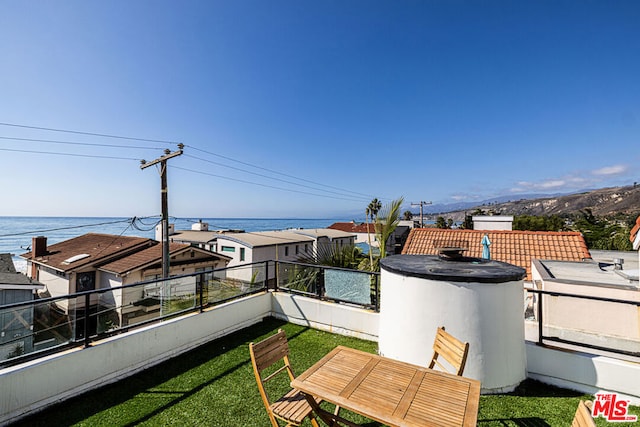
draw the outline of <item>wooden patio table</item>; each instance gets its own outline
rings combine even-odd
[[[335,404],[341,407],[390,426],[436,426],[440,427],[453,426],[476,426],[480,392],[480,381],[441,372],[342,346],[338,346],[310,368],[291,382],[291,386],[303,392],[319,417],[329,425],[334,425],[330,413],[320,409],[313,398],[314,396]]]

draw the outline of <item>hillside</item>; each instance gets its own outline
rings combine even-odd
[[[521,200],[486,204],[463,210],[432,215],[428,216],[434,220],[437,216],[443,216],[447,218],[451,218],[455,221],[463,221],[465,213],[470,214],[478,208],[499,215],[554,215],[573,214],[585,209],[591,209],[594,215],[599,216],[611,215],[619,213],[628,214],[634,214],[640,212],[640,185],[617,187],[599,189],[576,194],[542,198]]]

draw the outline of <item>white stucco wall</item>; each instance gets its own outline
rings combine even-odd
[[[427,279],[390,272],[383,268],[381,272],[381,299],[379,341],[380,353],[384,356],[423,366],[428,363],[433,353],[433,344],[438,326],[444,326],[449,333],[471,346],[463,375],[481,381],[483,393],[496,393],[513,390],[525,377],[526,368],[522,296],[522,281],[499,283],[464,283]]]
[[[533,343],[527,342],[526,346],[527,362],[527,377],[541,381],[541,382],[590,394],[594,394],[600,391],[620,393],[622,398],[629,399],[633,405],[640,405],[640,364],[638,363],[578,352],[538,346]]]
[[[293,323],[331,332],[372,341],[378,341],[379,319],[379,314],[372,311],[318,300],[282,292],[273,292],[272,313],[274,317]]]

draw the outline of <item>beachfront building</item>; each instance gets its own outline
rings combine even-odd
[[[33,239],[32,251],[20,256],[27,260],[29,276],[45,285],[45,296],[62,297],[73,293],[108,288],[114,288],[142,281],[152,280],[160,278],[162,273],[162,244],[152,239],[104,234],[90,233],[49,246],[46,237],[37,237]],[[132,302],[148,299],[157,293],[156,284],[153,289],[144,289],[150,295],[139,295],[140,289],[136,290],[135,296],[126,290],[118,290],[107,293],[108,297],[94,296],[90,303],[89,311],[111,310],[117,313],[119,324],[125,325],[132,319],[147,316],[155,310],[159,310],[159,304],[136,305]],[[184,244],[171,243],[170,248],[170,276],[176,276],[209,269],[225,267],[230,258],[202,249]],[[56,305],[64,316],[70,315],[83,316],[86,308],[83,299],[73,300],[62,298]]]
[[[211,251],[214,251],[215,240],[217,236],[223,233],[234,233],[243,232],[243,230],[210,230],[208,223],[200,220],[196,223],[192,224],[190,230],[175,230],[175,224],[169,224],[169,241],[171,242],[187,244]],[[155,231],[155,239],[158,241],[162,241],[162,224],[157,224]]]
[[[9,314],[0,315],[0,360],[4,360],[9,356],[33,351],[33,341],[32,334],[34,319],[34,306],[28,306],[23,309],[13,311]],[[23,274],[16,271],[11,255],[6,253],[0,255],[0,306],[34,300],[35,291],[44,289],[43,285],[34,281]]]
[[[313,251],[314,257],[325,252],[336,249],[340,250],[344,247],[353,246],[355,245],[355,234],[339,230],[328,228],[323,228],[319,229],[294,229],[290,231],[305,236],[310,237],[314,239],[313,246]]]
[[[283,261],[296,261],[303,257],[313,256],[316,238],[301,234],[291,230],[285,231],[272,231],[229,233],[219,234],[215,241],[214,250],[223,255],[230,257],[229,267],[259,263],[270,260]],[[263,280],[267,274],[267,279],[275,278],[275,271],[265,272],[261,265],[234,269],[228,272],[229,277],[247,281]]]

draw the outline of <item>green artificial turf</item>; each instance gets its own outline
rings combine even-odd
[[[271,319],[258,324],[214,341],[117,383],[107,385],[78,397],[67,400],[44,411],[20,421],[16,426],[201,426],[269,426],[269,421],[257,389],[249,357],[248,344],[270,336],[280,328],[285,330],[289,341],[292,363],[295,371],[299,374],[339,344],[371,352],[377,349],[376,343],[332,334]],[[513,394],[481,396],[478,426],[569,426],[580,399],[592,399],[592,397],[526,380]],[[343,410],[341,414],[363,425],[373,427],[379,424]],[[597,419],[599,426],[611,425],[603,419]],[[286,382],[275,386],[283,389],[288,386]],[[640,414],[638,407],[632,409],[632,413]],[[615,426],[633,425],[626,423]]]

